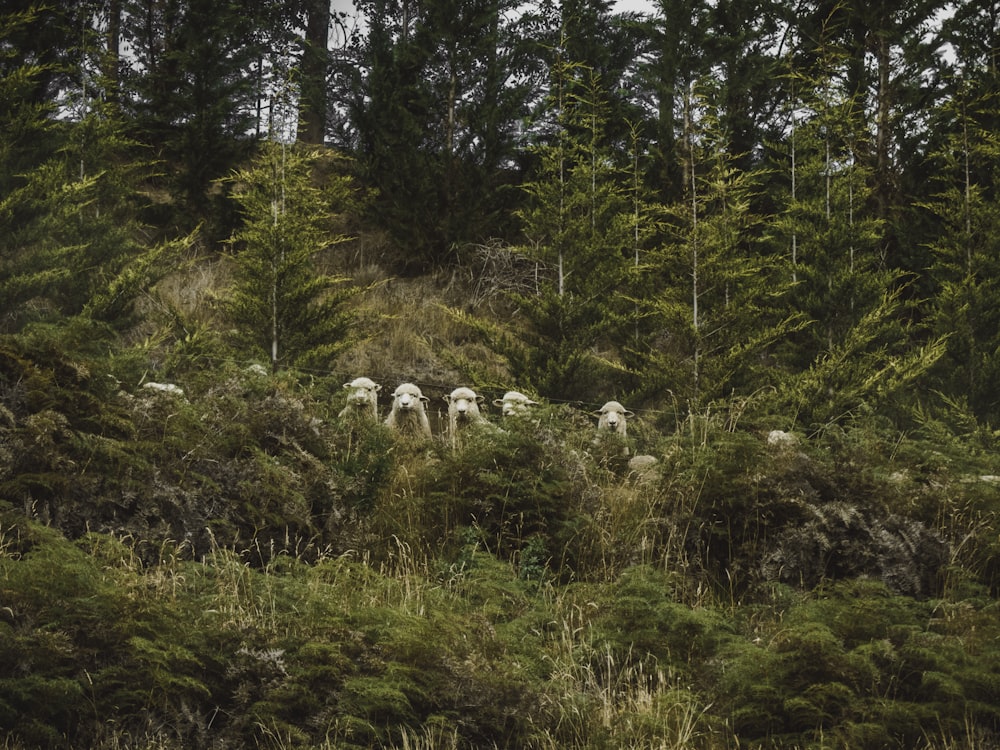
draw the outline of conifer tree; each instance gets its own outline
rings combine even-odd
[[[525,185],[527,205],[520,213],[526,244],[517,250],[536,264],[538,270],[535,294],[516,294],[512,297],[527,322],[523,338],[504,347],[516,379],[544,395],[563,396],[595,372],[585,370],[585,364],[596,364],[595,350],[610,345],[629,313],[626,288],[634,247],[629,198],[623,175],[615,167],[603,144],[604,112],[598,80],[589,69],[560,60],[553,71],[551,140],[534,148],[541,163],[537,177]]]
[[[809,92],[803,101],[793,101],[793,110],[805,113],[794,118],[784,168],[790,170],[789,184],[795,187],[775,224],[775,238],[785,243],[785,272],[794,285],[788,299],[793,313],[801,314],[810,324],[785,341],[780,352],[797,374],[783,381],[779,390],[780,407],[809,426],[846,418],[860,406],[873,410],[888,409],[907,387],[926,374],[943,352],[941,339],[917,340],[909,316],[912,303],[904,294],[905,278],[886,263],[883,223],[869,197],[874,181],[869,167],[856,155],[868,149],[862,111],[855,97],[839,88],[845,57],[827,48],[826,66],[830,76],[820,80],[795,78],[793,90]]]
[[[70,102],[76,100],[76,120],[50,121],[47,109],[18,98],[19,83],[31,79],[31,69],[22,69],[4,77],[2,87],[11,91],[8,127],[0,136],[0,151],[10,155],[9,165],[21,163],[25,156],[24,136],[37,133],[53,150],[31,169],[19,174],[4,174],[3,181],[8,187],[0,199],[0,294],[7,308],[6,328],[17,331],[27,322],[82,314],[125,328],[131,321],[131,303],[167,269],[167,262],[189,239],[150,244],[148,229],[138,220],[143,201],[138,196],[138,184],[152,172],[149,164],[133,157],[134,144],[124,137],[120,121],[109,115],[109,108],[90,96],[87,90],[63,93]]]
[[[273,370],[287,368],[315,368],[328,366],[333,356],[350,343],[349,333],[352,317],[343,305],[356,291],[347,278],[324,274],[319,263],[324,251],[347,238],[337,231],[336,220],[352,204],[352,193],[347,177],[325,176],[322,189],[314,183],[312,169],[320,158],[317,152],[307,152],[283,143],[266,142],[252,166],[233,174],[234,196],[244,216],[244,225],[229,239],[235,270],[234,285],[225,307],[238,329],[237,340],[247,347],[249,356],[266,356]]]
[[[261,25],[268,17],[276,27],[277,19],[268,16],[269,3],[247,5],[197,0],[165,0],[147,3],[125,0],[121,34],[131,50],[130,63],[122,85],[123,110],[128,113],[132,136],[149,145],[162,160],[165,172],[173,178],[171,186],[186,203],[184,217],[204,215],[209,187],[229,171],[239,159],[249,155],[257,100],[261,57],[270,57],[261,44]],[[277,36],[281,29],[270,29]]]
[[[517,14],[513,0],[438,0],[420,3],[368,0],[358,4],[366,19],[366,34],[358,34],[331,68],[347,123],[338,128],[335,143],[354,152],[367,180],[377,191],[374,201],[378,224],[396,236],[408,252],[404,262],[408,271],[421,271],[453,258],[462,244],[500,235],[510,222],[509,168],[515,158],[515,137],[534,74],[523,53],[524,33],[514,32]]]
[[[832,349],[894,282],[895,274],[887,268],[883,254],[882,233],[884,223],[872,214],[870,201],[872,172],[855,154],[866,149],[863,116],[856,98],[842,93],[831,78],[818,80],[792,75],[792,92],[806,92],[805,101],[793,101],[788,145],[774,171],[787,174],[789,189],[776,223],[775,239],[786,244],[787,273],[794,286],[788,301],[793,309],[813,321],[809,328],[792,339],[786,353],[797,368],[807,367],[817,356]]]
[[[325,139],[327,112],[327,75],[329,63],[329,50],[330,0],[307,0],[304,4],[305,30],[299,64],[300,77],[299,112],[299,137],[305,144],[322,145]]]
[[[51,100],[39,96],[39,92],[48,86],[51,65],[38,62],[31,50],[19,46],[20,39],[31,34],[39,14],[37,9],[32,8],[18,13],[3,12],[0,16],[0,39],[5,40],[0,46],[0,101],[4,102],[0,110],[0,200],[24,183],[27,174],[45,158],[56,134],[50,115],[53,107]]]
[[[759,187],[760,175],[740,170],[719,125],[718,112],[707,98],[699,94],[687,97],[683,163],[686,184],[682,200],[668,206],[669,239],[652,253],[645,271],[657,279],[660,291],[647,301],[646,313],[659,327],[647,357],[645,383],[651,389],[670,390],[696,408],[736,391],[744,393],[770,383],[777,372],[766,355],[778,339],[801,326],[800,315],[781,313],[782,298],[790,286],[761,241],[761,218],[752,212],[751,201]]]
[[[921,205],[940,221],[941,231],[929,244],[933,259],[929,274],[935,291],[929,305],[928,326],[936,335],[947,336],[947,351],[935,371],[935,382],[944,393],[964,404],[980,419],[994,423],[1000,420],[1000,399],[996,387],[1000,366],[1000,217],[995,203],[1000,192],[1000,141],[989,124],[996,109],[996,94],[974,95],[971,86],[959,90],[959,97],[946,107],[953,133],[935,154],[935,194]]]
[[[651,138],[649,158],[649,183],[661,202],[678,199],[684,185],[683,166],[675,151],[683,134],[683,127],[680,121],[683,97],[693,81],[704,74],[709,58],[703,53],[709,22],[709,10],[701,0],[657,0],[655,16],[646,23],[646,54],[640,58],[636,79],[640,93],[651,113],[647,125]]]

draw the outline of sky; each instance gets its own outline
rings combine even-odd
[[[615,9],[620,12],[652,12],[656,4],[656,0],[616,0],[615,5]],[[353,15],[354,11],[354,7],[353,0],[332,0],[332,8],[334,12],[346,12]]]
[[[616,11],[621,12],[636,12],[653,13],[656,5],[655,0],[617,0],[615,4]]]

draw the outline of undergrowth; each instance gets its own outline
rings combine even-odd
[[[641,424],[629,441],[595,440],[591,420],[568,406],[550,406],[452,443],[402,441],[381,425],[340,424],[342,377],[304,378],[234,365],[186,372],[183,396],[146,390],[138,357],[106,358],[76,334],[42,329],[0,342],[0,729],[6,748],[499,748],[607,750],[626,748],[986,748],[1000,737],[999,486],[993,466],[994,436],[982,430],[963,433],[925,418],[906,434],[869,414],[769,444],[767,416],[743,401],[685,417],[661,432]],[[627,461],[639,448],[657,458],[652,471],[634,472]]]

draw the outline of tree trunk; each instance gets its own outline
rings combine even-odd
[[[330,0],[309,0],[307,7],[306,29],[300,65],[301,82],[299,108],[299,138],[303,143],[322,145],[325,139],[326,113],[326,79],[329,61],[328,42],[330,11]]]
[[[105,32],[106,46],[102,69],[106,101],[113,106],[117,106],[120,98],[120,52],[121,30],[121,17],[122,13],[121,0],[109,0],[108,7],[107,27]]]

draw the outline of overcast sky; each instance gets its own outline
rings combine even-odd
[[[633,11],[652,12],[657,0],[616,0],[615,6],[617,11],[624,12]],[[353,14],[354,10],[354,5],[352,0],[332,0],[332,8],[334,12],[340,12],[345,11]]]

